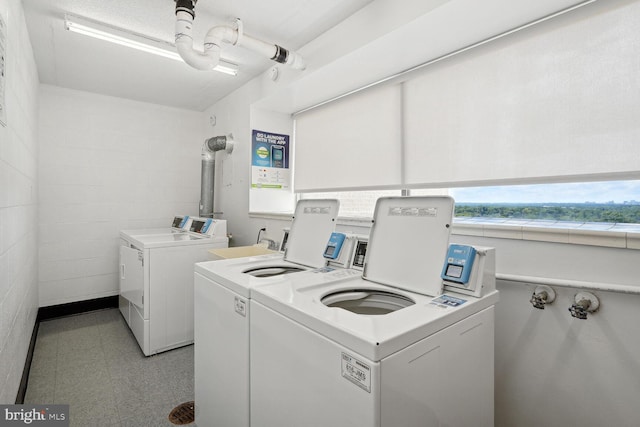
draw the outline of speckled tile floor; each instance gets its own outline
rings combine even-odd
[[[194,362],[193,345],[173,350],[149,357],[144,356],[118,309],[109,309],[40,322],[26,394],[25,403],[42,404],[70,404],[70,426],[137,426],[174,426],[167,418],[172,409],[182,403],[194,400]]]

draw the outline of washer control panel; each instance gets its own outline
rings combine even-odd
[[[454,292],[480,297],[495,290],[495,248],[478,247],[456,244],[451,244],[448,249],[445,259],[441,275],[443,282],[444,289]]]
[[[172,228],[175,228],[183,230],[186,229],[186,226],[189,222],[189,216],[187,215],[185,216],[175,216],[172,223]]]
[[[191,218],[189,223],[188,230],[193,233],[201,235],[210,236],[226,236],[226,220],[219,220],[208,218]]]

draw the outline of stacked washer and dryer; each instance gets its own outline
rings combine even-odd
[[[228,247],[228,238],[226,232],[226,221],[207,218],[191,218],[187,216],[174,217],[172,227],[131,230],[124,230],[120,232],[119,308],[127,324],[133,333],[143,353],[147,356],[193,343],[194,335],[193,304],[193,273],[194,263],[212,259],[209,249]]]
[[[196,265],[196,422],[202,426],[304,427],[323,426],[493,426],[494,336],[493,306],[499,298],[495,287],[495,250],[448,244],[454,203],[449,197],[399,197],[378,199],[368,245],[360,245],[358,256],[351,256],[348,268],[322,267],[301,272],[258,279],[243,272],[270,263],[264,260],[241,260],[219,261]],[[329,258],[335,256],[335,242],[332,235],[322,252]],[[358,271],[352,261],[361,263],[364,254],[364,267]],[[227,311],[226,317],[212,314]]]

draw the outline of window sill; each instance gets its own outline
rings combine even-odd
[[[258,212],[250,212],[249,215],[250,218],[258,218],[276,220],[291,221],[293,217],[293,213],[280,213]]]
[[[640,224],[584,223],[558,221],[516,220],[493,218],[455,218],[451,234],[483,237],[547,242],[597,246],[628,249],[640,249]]]
[[[452,235],[461,235],[505,239],[584,245],[628,249],[640,249],[640,224],[585,223],[547,220],[519,220],[495,218],[458,218],[453,219]],[[371,227],[371,218],[360,218],[340,217],[337,225],[348,226]],[[285,221],[290,221],[294,214],[252,212],[249,216],[253,218],[260,218]]]

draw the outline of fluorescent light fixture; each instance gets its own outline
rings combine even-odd
[[[97,27],[101,24],[85,21],[81,18],[66,15],[65,18],[65,28],[69,31],[95,38],[142,51],[178,61],[184,62],[175,49],[173,44],[154,39],[112,27],[108,27],[108,32]],[[219,63],[213,70],[235,76],[238,74],[238,65],[220,59]],[[144,42],[135,40],[134,38],[145,40]]]

